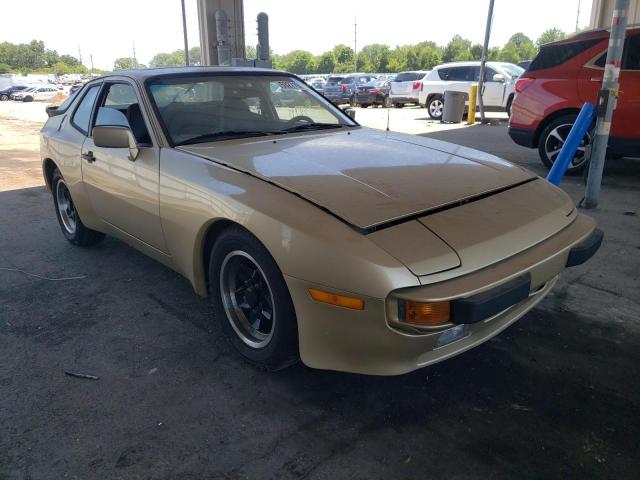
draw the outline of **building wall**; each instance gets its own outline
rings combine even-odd
[[[592,6],[590,24],[591,28],[609,28],[611,25],[611,19],[615,0],[592,0]],[[636,24],[640,23],[640,0],[630,0],[629,5],[628,24]]]

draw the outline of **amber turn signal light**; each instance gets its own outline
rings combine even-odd
[[[399,300],[399,319],[404,322],[411,324],[427,326],[432,326],[447,323],[450,319],[450,301],[438,302],[430,302],[426,303],[403,300]]]
[[[357,310],[364,310],[364,300],[356,298],[331,293],[313,288],[309,288],[309,293],[312,298],[317,301],[342,307]]]

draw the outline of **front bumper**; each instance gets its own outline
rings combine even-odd
[[[310,287],[326,289],[326,286],[316,285],[293,277],[285,276],[295,307],[298,320],[300,355],[303,362],[309,367],[379,375],[393,375],[402,374],[446,359],[463,352],[495,336],[530,310],[551,290],[559,273],[569,266],[576,253],[587,251],[594,254],[602,238],[592,219],[579,214],[572,223],[552,237],[529,249],[503,261],[466,275],[451,278],[445,281],[392,291],[387,299],[365,298],[364,311],[351,310],[313,301],[307,292]],[[410,299],[419,301],[464,300],[469,301],[494,298],[492,291],[525,274],[529,282],[525,298],[512,296],[513,304],[497,301],[488,308],[486,302],[479,302],[482,318],[471,315],[466,320],[466,336],[446,345],[438,346],[441,335],[456,325],[452,323],[444,329],[428,331],[411,331],[395,328],[393,320],[397,312],[397,298]],[[581,259],[586,262],[587,255],[582,254]],[[352,292],[336,292],[352,296]]]

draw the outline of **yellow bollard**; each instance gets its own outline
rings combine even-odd
[[[468,120],[466,124],[471,125],[475,124],[476,104],[477,95],[478,89],[478,84],[472,84],[469,89],[468,115]]]

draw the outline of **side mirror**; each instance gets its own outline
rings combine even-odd
[[[352,119],[355,120],[355,118],[356,112],[354,108],[349,107],[344,109],[344,113]]]
[[[57,105],[49,105],[51,106],[47,106],[46,109],[45,109],[48,116],[48,117],[52,117],[56,115],[56,110],[57,110],[59,106]]]
[[[128,127],[120,126],[95,126],[92,131],[93,140],[95,145],[98,147],[111,148],[128,148],[130,154],[129,158],[131,161],[135,161],[139,155],[139,151],[136,140],[131,131]]]
[[[500,82],[502,83],[506,81],[506,77],[502,74],[501,74],[498,73],[493,75],[492,80],[495,82]]]

